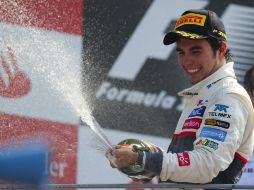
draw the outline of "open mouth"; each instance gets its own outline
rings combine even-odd
[[[189,69],[185,70],[188,72],[186,73],[193,74],[194,74],[200,71],[200,69],[196,68],[198,69]]]

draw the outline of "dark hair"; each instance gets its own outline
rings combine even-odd
[[[244,87],[247,91],[252,93],[254,90],[254,66],[250,68],[246,73],[244,77]]]
[[[215,54],[217,50],[221,47],[222,42],[221,40],[217,40],[217,39],[210,37],[212,38],[207,38],[208,41],[212,48],[214,52],[214,54]],[[227,49],[227,50],[224,56],[225,56],[226,62],[231,62],[233,59],[232,60],[233,56],[231,53],[230,49]]]

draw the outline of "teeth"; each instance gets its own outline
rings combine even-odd
[[[194,73],[198,71],[200,69],[191,69],[187,70],[189,73]]]

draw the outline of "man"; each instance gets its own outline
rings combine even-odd
[[[239,179],[242,169],[252,153],[254,133],[253,132],[253,111],[251,101],[247,93],[243,87],[237,83],[227,43],[225,28],[222,22],[214,12],[207,10],[188,10],[181,15],[176,24],[174,29],[167,34],[164,39],[164,44],[169,45],[175,42],[179,65],[192,84],[193,86],[178,93],[185,98],[184,108],[179,120],[170,145],[167,152],[154,153],[148,152],[136,152],[128,148],[118,147],[110,153],[116,159],[110,164],[114,167],[121,168],[133,165],[141,165],[147,171],[153,172],[160,177],[160,181],[165,181],[191,183],[221,183],[226,184],[236,183]]]

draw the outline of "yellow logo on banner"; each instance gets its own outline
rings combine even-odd
[[[191,13],[184,15],[180,17],[175,26],[175,29],[183,25],[190,24],[202,26],[204,26],[205,20],[206,20],[206,16],[204,15],[197,14]]]

